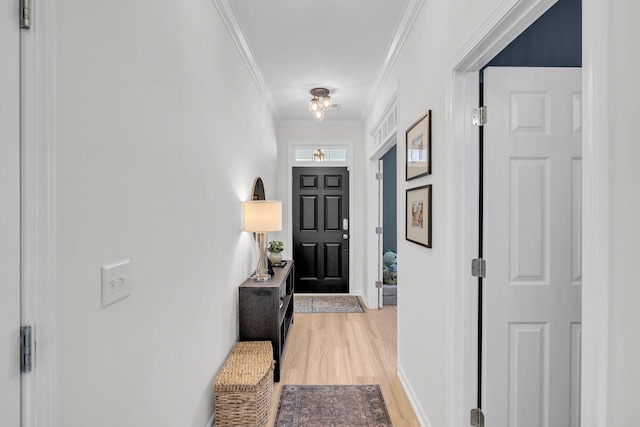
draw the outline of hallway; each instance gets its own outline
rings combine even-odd
[[[397,375],[397,352],[396,323],[397,311],[394,305],[378,310],[368,310],[364,313],[309,314],[297,313],[289,333],[283,359],[280,383],[275,383],[274,404],[268,425],[272,425],[276,415],[280,388],[284,384],[379,384],[392,422],[395,427],[409,427],[420,426]]]
[[[398,248],[402,278],[401,309],[354,315],[297,315],[284,355],[282,383],[380,383],[395,425],[468,426],[470,409],[477,405],[472,321],[476,279],[471,276],[468,263],[477,255],[476,211],[478,131],[470,121],[471,109],[479,106],[479,70],[560,0],[410,1],[398,32],[384,44],[385,54],[361,63],[353,46],[369,30],[379,37],[372,2],[296,2],[294,7],[320,9],[305,19],[287,21],[301,29],[290,33],[273,24],[273,7],[240,0],[133,2],[40,1],[32,11],[33,29],[18,29],[17,7],[7,8],[2,31],[22,32],[20,37],[0,37],[6,45],[13,38],[11,61],[22,68],[19,130],[20,242],[9,252],[18,259],[22,301],[15,305],[21,317],[9,333],[17,338],[22,325],[33,325],[33,374],[23,376],[31,388],[14,387],[10,404],[22,398],[20,418],[37,420],[38,427],[123,427],[152,426],[212,427],[214,380],[238,338],[238,286],[250,276],[257,263],[255,239],[243,229],[243,205],[257,176],[263,180],[267,199],[283,201],[283,230],[270,236],[285,243],[285,257],[292,258],[291,175],[294,147],[347,146],[351,151],[350,290],[375,305],[377,275],[369,253],[377,255],[374,153],[397,136]],[[582,90],[573,107],[582,113],[572,129],[583,133],[581,199],[582,255],[575,258],[583,276],[581,355],[580,419],[583,427],[636,425],[635,398],[640,377],[640,341],[632,339],[640,322],[636,264],[640,234],[638,184],[640,175],[635,106],[640,84],[634,73],[640,65],[639,0],[581,0]],[[433,245],[429,249],[406,239],[406,191],[432,184]],[[432,175],[406,180],[407,129],[427,111],[432,111],[431,146]],[[131,296],[102,307],[102,268],[125,260],[131,261]],[[242,49],[227,23],[229,8],[235,4],[269,30],[249,25],[267,54],[246,56],[256,50]],[[330,88],[333,105],[321,124],[308,114],[311,88]],[[0,349],[10,356],[0,366],[18,383],[18,340],[0,333]],[[267,34],[300,43],[314,59],[289,68],[273,56],[299,61],[302,55],[265,40]],[[353,53],[345,61],[333,61],[315,48],[336,49],[327,36],[338,37],[340,47]],[[269,79],[286,75],[261,73],[270,63],[293,73],[282,88],[273,89]],[[345,78],[352,65],[367,65],[370,78]],[[396,373],[397,365],[414,409],[414,415]],[[366,96],[352,103],[349,92],[356,89]],[[282,95],[291,101],[275,106],[272,97]],[[326,13],[328,7],[344,8],[346,12]],[[404,2],[380,2],[386,8]],[[354,10],[358,19],[343,19]],[[546,52],[538,43],[531,50]],[[21,427],[2,421],[2,427]]]

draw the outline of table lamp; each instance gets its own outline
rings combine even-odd
[[[266,249],[265,234],[272,231],[278,231],[282,230],[282,205],[281,201],[256,200],[244,202],[244,230],[250,232],[256,233],[259,255],[258,264],[253,279],[255,281],[269,281],[271,277],[268,273],[268,269]]]

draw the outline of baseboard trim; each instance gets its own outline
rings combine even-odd
[[[408,378],[401,367],[402,366],[398,366],[398,370],[397,374],[417,417],[419,422],[422,427],[432,427],[432,425],[428,419],[427,415],[423,408],[420,404],[418,399],[412,387]]]
[[[352,291],[351,294],[352,295],[360,297],[362,300],[367,309],[377,309],[377,305],[376,307],[371,307],[364,292],[361,290],[357,290],[359,291]]]

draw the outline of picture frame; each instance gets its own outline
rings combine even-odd
[[[431,174],[431,110],[428,110],[424,115],[409,127],[405,134],[406,140],[406,181],[408,181],[423,176]]]
[[[406,240],[432,249],[432,184],[422,186],[406,190]]]

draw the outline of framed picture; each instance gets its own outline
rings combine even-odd
[[[413,124],[406,132],[406,181],[426,175],[431,174],[431,109],[428,112]]]
[[[432,184],[406,190],[406,240],[430,248],[432,247]]]

